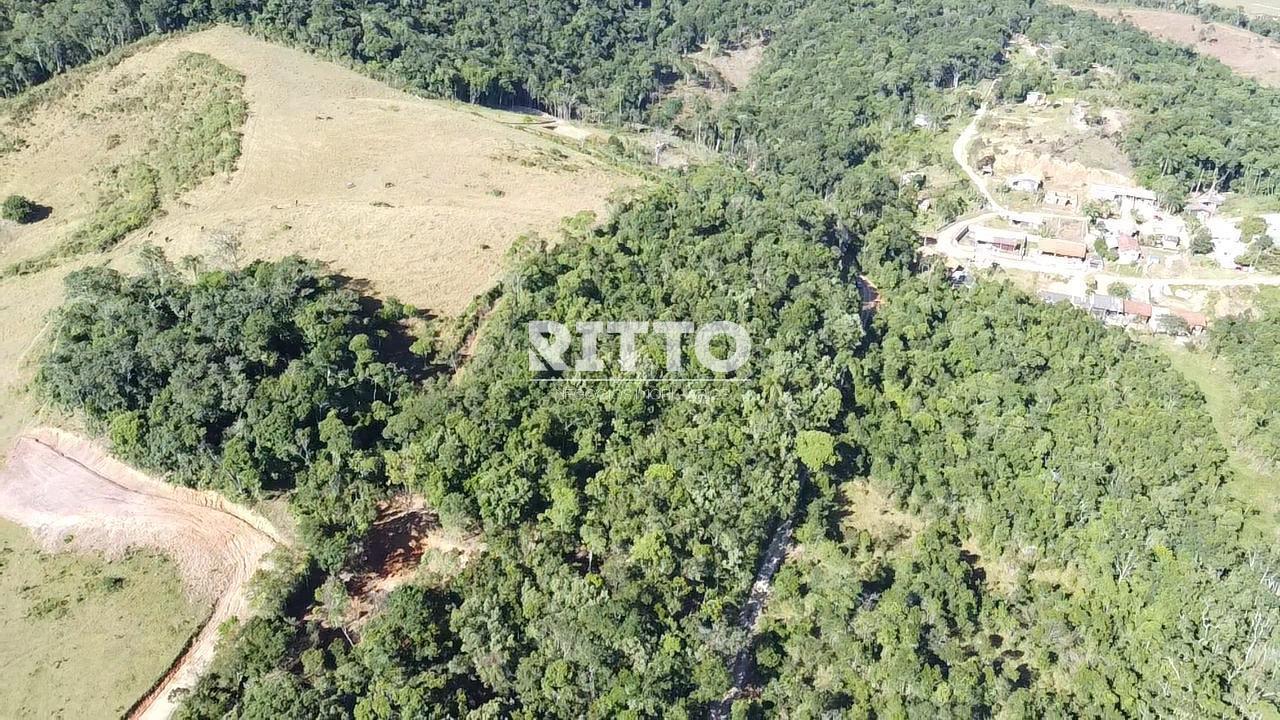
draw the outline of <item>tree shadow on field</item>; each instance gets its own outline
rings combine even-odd
[[[413,308],[395,301],[383,299],[374,295],[371,283],[364,278],[355,278],[339,273],[332,273],[332,277],[344,288],[356,293],[361,317],[368,321],[371,328],[382,332],[370,338],[381,361],[393,364],[414,382],[420,382],[447,370],[445,366],[413,350],[417,338],[412,331],[416,327],[424,327],[439,317],[429,311]]]
[[[52,207],[37,203],[34,202],[23,221],[24,224],[31,224],[39,222],[49,218],[52,214]]]

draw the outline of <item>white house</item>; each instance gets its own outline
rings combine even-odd
[[[1152,212],[1160,207],[1155,193],[1144,188],[1120,186],[1101,184],[1090,184],[1089,189],[1090,200],[1115,203],[1121,214],[1131,214],[1135,209]]]
[[[1041,188],[1043,184],[1043,178],[1037,175],[1031,174],[1012,175],[1006,182],[1006,186],[1013,191],[1031,193],[1038,192]]]

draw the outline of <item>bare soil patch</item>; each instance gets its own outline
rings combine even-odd
[[[1115,141],[1127,119],[1119,109],[1106,107],[1094,109],[1078,100],[1063,99],[1050,106],[1037,108],[1019,104],[995,106],[981,127],[978,141],[970,148],[973,158],[994,157],[995,184],[998,188],[1011,176],[1028,174],[1042,178],[1046,189],[1073,194],[1083,200],[1091,183],[1132,185],[1133,168]],[[1083,123],[1082,117],[1096,113],[1102,124],[1096,127]]]
[[[724,81],[728,83],[730,89],[740,90],[746,86],[763,61],[765,46],[759,43],[750,43],[743,46],[721,52],[713,52],[706,48],[688,57],[712,67]]]
[[[424,570],[439,575],[450,576],[460,570],[485,549],[478,535],[442,528],[438,517],[418,495],[402,494],[382,504],[373,527],[365,539],[364,553],[352,576],[345,584],[353,600],[346,618],[347,625],[360,625],[376,612],[391,591],[410,582]]]
[[[279,536],[267,522],[215,494],[167,485],[110,458],[101,448],[82,438],[52,429],[42,429],[20,437],[0,475],[0,516],[26,527],[49,550],[68,549],[91,550],[119,557],[133,547],[159,551],[177,562],[189,593],[213,602],[213,610],[206,624],[156,689],[136,707],[132,717],[168,717],[174,705],[169,699],[170,691],[191,685],[212,660],[220,624],[248,611],[245,587],[266,553],[276,545]]]
[[[1235,71],[1268,86],[1280,86],[1280,42],[1242,29],[1219,23],[1207,23],[1196,17],[1177,12],[1143,8],[1126,8],[1102,7],[1085,4],[1072,5],[1111,19],[1126,20],[1142,30],[1162,39],[1192,47],[1198,53],[1216,58]]]

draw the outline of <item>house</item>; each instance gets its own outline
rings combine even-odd
[[[967,235],[977,247],[984,247],[1007,253],[1023,254],[1023,249],[1026,243],[1027,237],[1024,233],[1008,230],[1004,230],[983,226],[971,226]]]
[[[1083,243],[1056,239],[1054,238],[1042,238],[1039,243],[1039,247],[1041,254],[1052,255],[1077,259],[1084,259],[1087,254],[1087,248]]]
[[[986,176],[992,176],[994,173],[994,167],[996,159],[993,155],[988,154],[978,159],[976,166],[981,175]]]
[[[1045,104],[1046,98],[1043,92],[1036,91],[1031,91],[1027,93],[1025,100],[1025,104],[1035,107]]]
[[[923,113],[917,113],[913,120],[913,124],[916,128],[929,129],[934,127],[934,122],[929,116]]]
[[[1038,192],[1041,188],[1043,184],[1043,180],[1040,176],[1032,174],[1021,174],[1012,176],[1006,180],[1006,186],[1013,191],[1031,193]]]
[[[1153,212],[1160,207],[1155,193],[1144,188],[1099,184],[1090,184],[1089,189],[1089,195],[1091,200],[1102,202],[1110,202],[1115,204],[1122,214],[1132,213],[1135,209]]]
[[[1091,313],[1099,317],[1103,318],[1114,316],[1125,315],[1124,299],[1118,297],[1096,293],[1091,297],[1090,308]]]
[[[1133,319],[1145,322],[1149,322],[1153,315],[1154,310],[1150,304],[1128,299],[1123,300],[1123,311],[1125,315]]]
[[[1138,262],[1142,256],[1140,245],[1136,236],[1131,234],[1124,234],[1115,237],[1116,244],[1114,248],[1118,256],[1118,262],[1125,264],[1132,264]]]
[[[1203,332],[1207,325],[1206,315],[1194,312],[1160,307],[1153,307],[1153,316],[1150,322],[1150,326],[1153,331],[1166,334],[1171,333],[1167,318],[1171,316],[1179,318],[1184,322],[1190,334],[1197,335]]]
[[[1167,249],[1178,249],[1183,243],[1183,238],[1186,233],[1186,225],[1180,218],[1157,216],[1146,224],[1143,229],[1145,234],[1152,239],[1153,243]]]
[[[1225,195],[1214,191],[1206,191],[1192,196],[1188,201],[1185,210],[1201,222],[1206,222],[1215,215],[1219,208],[1225,201]]]
[[[1200,334],[1207,326],[1207,319],[1205,315],[1201,313],[1174,309],[1172,312],[1186,322],[1189,330],[1194,335]]]
[[[1078,206],[1078,198],[1077,194],[1056,191],[1052,190],[1046,190],[1044,198],[1044,204],[1068,208],[1073,208]]]

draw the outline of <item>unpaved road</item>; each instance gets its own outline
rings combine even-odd
[[[1121,282],[1137,287],[1164,286],[1230,287],[1251,286],[1280,286],[1280,276],[1255,273],[1245,273],[1232,277],[1191,273],[1159,278],[1134,277],[1097,271],[1081,263],[1060,258],[1036,255],[1020,258],[997,256],[986,258],[1006,268],[1060,276],[1080,280],[1093,277],[1102,287],[1111,282]],[[1014,216],[1083,221],[1084,216],[1047,212],[1015,212],[999,204],[980,174],[967,162],[968,147],[977,135],[979,123],[987,110],[985,101],[968,125],[957,138],[952,148],[953,158],[984,198],[990,211],[957,220],[936,231],[937,245],[923,248],[924,253],[943,254],[959,261],[972,262],[980,257],[974,246],[960,245],[958,238],[970,225],[980,225],[994,219]]]
[[[747,686],[753,657],[755,628],[760,614],[771,591],[773,577],[781,566],[791,543],[793,520],[788,518],[776,528],[762,558],[747,600],[740,612],[738,626],[748,632],[749,640],[730,662],[729,670],[732,681],[731,690],[718,702],[712,704],[709,714],[710,720],[726,720],[730,716],[733,700],[740,696]]]
[[[219,627],[228,619],[247,613],[246,585],[267,553],[282,540],[268,522],[212,493],[171,486],[153,479],[109,457],[101,448],[76,435],[44,428],[19,438],[0,476],[0,516],[28,528],[49,550],[69,548],[102,551],[111,557],[135,546],[161,551],[176,561],[192,594],[212,600],[212,613],[189,647],[153,691],[139,702],[130,718],[169,718],[176,706],[169,698],[171,691],[192,686],[213,658]]]
[[[985,200],[987,205],[1002,214],[1009,214],[1009,210],[1000,205],[988,188],[978,172],[969,164],[967,157],[969,146],[977,134],[980,121],[987,111],[988,107],[985,103],[978,109],[968,126],[963,130],[954,143],[952,149],[953,158],[962,169]]]

